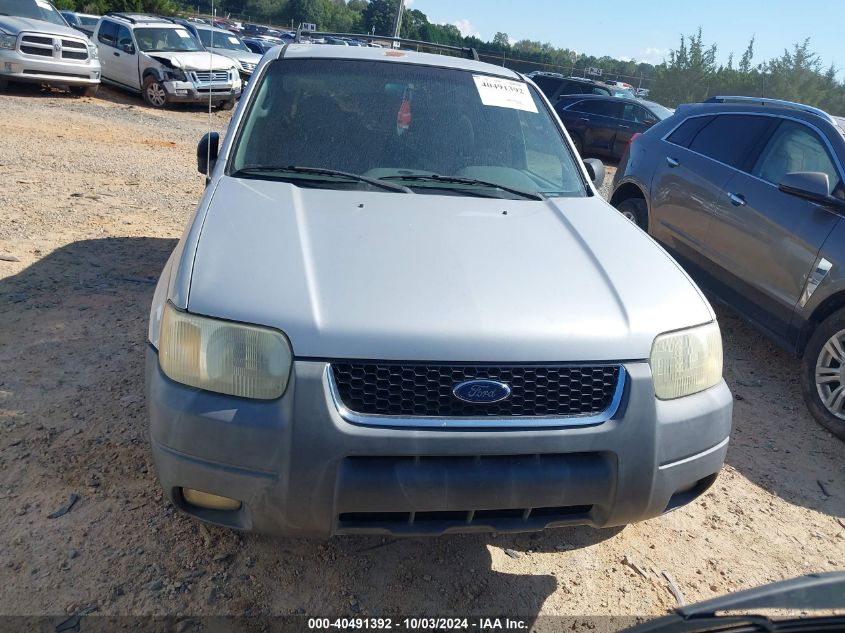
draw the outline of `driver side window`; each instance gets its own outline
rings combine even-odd
[[[122,25],[118,27],[117,34],[117,48],[122,49],[128,45],[134,47],[132,36],[128,28]]]
[[[98,32],[98,40],[102,43],[114,47],[116,46],[116,42],[117,24],[107,20],[103,20]]]

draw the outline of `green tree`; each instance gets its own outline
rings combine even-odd
[[[510,44],[508,34],[503,32],[497,32],[494,37],[492,43],[496,46],[504,48],[510,48]]]
[[[740,60],[738,70],[742,73],[749,73],[751,70],[751,64],[754,54],[755,37],[752,36],[747,48]]]
[[[368,32],[373,32],[377,35],[386,36],[393,36],[396,17],[396,13],[399,7],[399,0],[371,0],[368,5],[363,14],[363,23]]]

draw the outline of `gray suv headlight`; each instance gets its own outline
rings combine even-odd
[[[662,334],[656,337],[650,355],[650,364],[656,397],[662,400],[673,399],[693,394],[717,385],[722,378],[723,356],[721,336],[717,321],[704,325]]]
[[[17,37],[14,35],[8,34],[0,30],[0,49],[15,49]]]
[[[164,80],[177,81],[188,81],[187,75],[184,70],[178,69],[168,69],[164,70]]]
[[[168,302],[162,316],[159,349],[159,360],[162,371],[172,380],[194,387],[223,394],[258,399],[275,399],[283,394],[287,386],[292,366],[292,350],[287,338],[277,330],[200,316],[180,311]]]

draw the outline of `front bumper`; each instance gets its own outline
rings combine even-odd
[[[226,101],[239,98],[242,90],[242,84],[239,79],[234,82],[226,84],[195,84],[189,81],[164,81],[162,84],[167,94],[167,102],[189,103],[206,102],[210,99],[215,102]]]
[[[627,382],[621,404],[614,418],[594,426],[530,430],[462,430],[377,428],[351,424],[340,416],[327,387],[325,362],[297,361],[286,395],[273,402],[252,401],[197,390],[170,381],[160,370],[156,349],[148,347],[146,368],[152,451],[161,485],[174,505],[202,520],[236,528],[288,536],[328,537],[334,534],[375,533],[414,535],[482,531],[528,531],[563,525],[586,524],[598,527],[621,525],[654,517],[694,499],[711,485],[724,462],[731,425],[732,397],[724,382],[702,393],[672,401],[656,400],[647,363],[626,363]],[[190,488],[242,501],[242,508],[232,511],[204,509],[185,503],[181,488]]]
[[[98,60],[90,60],[84,63],[63,61],[50,58],[40,59],[22,55],[15,50],[7,49],[0,49],[0,78],[20,82],[40,83],[63,86],[83,86],[99,84],[101,67]]]

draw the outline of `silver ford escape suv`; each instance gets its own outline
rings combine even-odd
[[[602,200],[595,189],[604,174],[599,164],[580,162],[564,129],[536,85],[510,70],[458,57],[386,49],[289,44],[266,53],[237,108],[221,148],[216,134],[205,135],[198,148],[199,170],[208,174],[208,188],[157,285],[151,313],[146,370],[152,449],[160,483],[175,506],[202,520],[235,528],[292,536],[370,533],[413,535],[476,531],[524,531],[576,524],[611,526],[652,518],[693,500],[713,483],[726,457],[733,399],[723,380],[720,332],[711,307],[691,280],[656,243]]]

